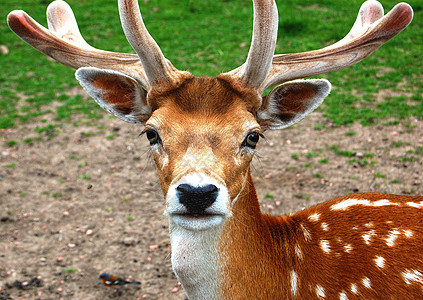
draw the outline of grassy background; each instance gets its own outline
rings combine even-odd
[[[376,123],[390,124],[410,116],[423,118],[422,83],[423,55],[422,12],[423,4],[421,0],[411,0],[415,13],[414,20],[407,29],[361,63],[342,70],[323,75],[331,81],[334,87],[331,95],[320,109],[324,112],[324,116],[338,125],[360,121],[364,126]],[[244,62],[250,45],[252,25],[252,2],[247,0],[206,0],[202,1],[188,0],[139,0],[145,23],[167,57],[180,69],[187,69],[196,75],[213,75],[233,69]],[[31,48],[11,32],[6,23],[6,16],[12,9],[23,9],[41,24],[46,25],[45,11],[49,1],[41,0],[3,0],[0,4],[1,19],[0,28],[0,44],[8,48],[9,54],[0,54],[0,116],[0,128],[10,128],[37,118],[47,123],[46,115],[55,120],[39,130],[49,130],[70,120],[72,114],[81,113],[88,119],[99,118],[104,115],[93,101],[86,101],[80,96],[71,96],[66,92],[79,84],[74,78],[74,70],[50,60],[44,55]],[[300,1],[277,1],[280,18],[276,53],[300,52],[320,48],[341,39],[351,28],[362,1],[350,0],[329,0],[325,1],[304,0]],[[82,34],[90,44],[101,49],[123,52],[132,52],[121,29],[116,0],[69,0],[78,21]],[[384,11],[389,11],[398,1],[383,0]],[[324,126],[324,120],[317,128]]]

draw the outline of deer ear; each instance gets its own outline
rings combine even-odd
[[[146,92],[135,79],[117,71],[108,70],[91,67],[83,67],[76,70],[76,78],[91,97],[105,110],[123,121],[131,123],[145,123],[151,115],[152,111],[147,103]]]
[[[285,83],[276,87],[268,94],[263,99],[263,103],[257,114],[258,121],[262,128],[269,129],[280,129],[288,127],[300,121],[320,105],[331,90],[331,85],[329,81],[322,79],[312,79],[310,80],[298,80]]]

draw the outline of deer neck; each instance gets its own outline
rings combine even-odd
[[[287,245],[293,243],[293,236],[290,227],[289,217],[275,217],[262,214],[251,174],[248,174],[247,183],[242,194],[233,207],[233,216],[227,220],[220,237],[218,247],[220,256],[219,283],[219,292],[222,299],[255,299],[262,298],[265,292],[265,299],[274,299],[278,295],[284,295],[283,291],[291,285],[284,287],[278,279],[283,274],[289,275],[289,268],[295,260],[295,252]]]

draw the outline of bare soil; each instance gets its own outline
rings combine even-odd
[[[167,220],[163,215],[164,203],[154,166],[149,154],[147,141],[138,135],[142,128],[105,117],[88,125],[74,126],[67,124],[60,128],[60,132],[50,131],[41,134],[42,140],[29,143],[21,142],[24,138],[40,136],[33,131],[36,126],[43,127],[46,123],[33,123],[2,131],[0,141],[0,299],[185,299],[185,295],[171,269],[170,257],[171,253]],[[399,125],[363,127],[357,124],[347,128],[333,126],[327,121],[323,130],[315,130],[315,125],[323,120],[321,113],[315,112],[299,125],[286,130],[266,133],[266,139],[260,142],[258,154],[253,163],[253,173],[263,211],[273,215],[290,213],[332,198],[354,192],[380,192],[400,194],[423,194],[423,156],[418,147],[423,145],[423,121],[412,119],[402,121]],[[102,285],[97,277],[103,271],[142,282],[141,287],[127,286],[118,292]],[[19,145],[6,147],[6,141],[17,140]],[[337,145],[338,152],[331,147]]]

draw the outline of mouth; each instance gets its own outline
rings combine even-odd
[[[210,229],[218,226],[222,223],[226,216],[222,214],[199,214],[181,213],[179,214],[172,214],[168,217],[170,217],[170,221],[179,226],[187,230],[194,231],[201,231]]]

